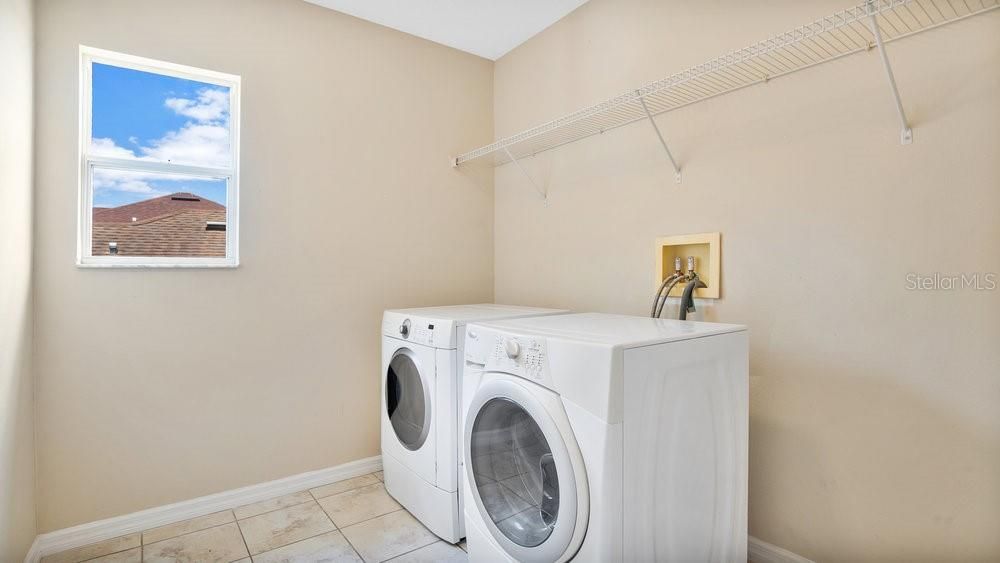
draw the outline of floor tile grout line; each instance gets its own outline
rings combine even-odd
[[[310,488],[309,492],[313,497],[316,501],[327,498],[344,494],[358,490],[363,488],[370,487],[377,485],[382,485],[384,488],[384,483],[376,478],[376,482],[363,485],[328,495],[320,497],[316,497]]]
[[[433,539],[430,543],[423,545],[417,547],[389,558],[380,561],[379,563],[388,563],[394,560],[419,550],[435,544],[439,542],[446,543],[449,543],[434,535]],[[448,545],[454,545],[453,543]]]
[[[266,502],[266,501],[305,492],[309,494],[312,499],[290,505],[284,506],[271,510],[243,518],[236,518],[236,521],[245,520],[266,514],[289,508],[310,502],[317,502],[322,498],[329,498],[329,496],[334,496],[341,493],[336,493],[332,495],[317,498],[312,492],[313,489],[344,481],[347,479],[340,481],[335,481],[326,485],[322,485],[298,491],[293,492],[270,499],[265,499],[258,502]],[[367,486],[371,486],[375,484],[381,483],[382,481],[342,491],[344,493],[353,491]],[[234,516],[236,508],[241,508],[245,506],[250,506],[258,503],[252,503],[247,505],[243,505],[233,508]]]
[[[141,547],[187,535],[237,522],[232,509],[219,511],[202,516],[176,522],[140,531],[140,543],[139,547]],[[145,542],[144,533],[162,528],[179,524],[207,516],[209,516],[227,511],[230,512],[233,517],[232,521],[226,522],[187,532],[164,538],[148,544]]]
[[[315,502],[315,499],[311,497],[311,492],[310,495],[311,499],[284,506],[242,518],[236,518],[236,521],[246,520],[274,512],[297,506],[311,502]],[[287,495],[282,496],[287,496],[307,491],[298,491]],[[283,497],[274,497],[278,499]],[[232,509],[234,512],[235,517],[235,509]],[[269,501],[273,499],[265,499]],[[250,505],[242,505],[246,507]],[[259,502],[265,502],[264,500]],[[242,507],[236,507],[241,509]]]
[[[250,549],[246,538],[241,526],[239,524],[239,520],[235,520],[236,526],[241,538],[243,542],[247,553],[247,557],[251,559],[251,563],[253,563],[253,555]],[[235,511],[233,515],[235,516]]]
[[[364,559],[359,550],[354,545],[347,536],[342,530],[338,530],[348,545],[363,563],[368,563]]]
[[[372,472],[341,480],[313,487],[307,489],[317,500],[320,498],[325,498],[360,488],[377,484],[383,484],[384,482],[376,476],[374,472]],[[313,490],[322,488],[344,482],[365,477],[371,475],[376,481],[372,483],[365,484],[342,491],[321,497],[315,497]]]
[[[317,502],[320,506],[320,507],[338,530],[343,531],[343,529],[349,527],[366,522],[397,512],[407,509],[400,504],[400,508],[353,523],[346,525],[342,527],[337,524],[325,509],[322,504]],[[399,505],[398,501],[393,500]],[[326,499],[330,497],[322,497]]]
[[[316,503],[320,509],[334,528],[333,530],[327,530],[308,537],[304,538],[261,552],[255,555],[259,555],[291,545],[329,533],[336,531],[340,531],[336,524],[323,508],[316,500],[314,500],[292,506],[299,506],[312,502]],[[246,545],[246,539],[242,529],[239,525],[240,520],[237,520],[238,527]],[[249,548],[247,544],[247,550],[249,554],[250,552]],[[244,521],[255,517],[251,517],[243,520]],[[251,559],[255,556],[250,554]]]
[[[255,555],[250,555],[251,558],[275,551],[293,545],[328,534],[334,533],[335,532],[340,533],[343,537],[343,535],[340,531],[335,529],[336,530],[329,530],[304,538],[299,539],[294,541],[259,553]]]
[[[138,547],[143,547],[150,546],[167,541],[186,536],[232,524],[237,524],[237,528],[239,528],[236,520],[206,527],[201,529],[183,533],[178,535],[165,538],[148,544],[143,543]]]
[[[342,531],[347,528],[355,526],[364,523],[396,513],[402,511],[406,511],[406,508],[400,508],[386,513],[363,520],[347,525],[342,528],[338,528]]]
[[[232,524],[237,524],[237,529],[247,551],[247,556],[235,558],[234,562],[249,558],[253,561],[253,557],[242,529],[238,524],[238,520],[229,522],[182,534],[147,544],[143,544],[130,548],[90,558],[79,562],[84,563],[103,557],[114,555],[135,549],[139,549],[141,558],[145,561],[145,552],[144,547],[200,532]],[[334,530],[329,530],[270,549],[257,554],[258,556],[268,552],[276,550],[327,534],[338,531],[357,556],[363,560],[359,551],[344,533],[342,529],[338,528],[324,509],[323,511],[334,527]],[[385,563],[436,543],[440,542],[460,548],[455,544],[451,544],[434,535],[431,542],[414,548],[381,561],[381,563]],[[353,526],[406,510],[401,508],[387,513],[351,524]]]
[[[139,541],[139,545],[96,556],[74,561],[71,563],[86,563],[102,557],[106,557],[110,555],[115,555],[123,552],[142,547],[141,532],[132,532],[132,533],[119,536],[105,540],[88,544],[74,548],[67,549],[62,551],[46,555],[42,559],[51,557],[56,555],[60,555],[76,549],[80,549],[91,546],[136,534],[140,534]]]
[[[336,523],[316,496],[310,488],[310,493],[332,524],[354,553],[363,563],[367,563],[356,546],[349,539],[342,528]],[[368,485],[341,492],[344,493],[359,489]],[[382,484],[384,490],[384,483],[376,477],[377,483]],[[324,497],[320,498],[329,498],[337,494]]]
[[[231,509],[235,517],[236,513],[236,509],[246,506],[251,506],[260,502],[264,502],[301,493],[309,493],[309,496],[312,497],[311,501],[308,500],[291,504],[270,510],[244,518],[236,518],[236,521],[245,520],[266,514],[270,514],[271,512],[275,512],[310,502],[314,501],[318,503],[320,498],[328,498],[326,497],[322,497],[316,498],[312,491],[314,489],[348,481],[352,479],[356,479],[365,475],[374,475],[374,473],[365,473],[356,477],[349,477],[346,479],[342,479],[339,481],[333,481],[324,485],[318,485],[314,487],[310,487],[307,489],[303,489],[300,491],[295,491],[284,495],[273,497],[256,502],[252,502],[249,504],[244,504]],[[361,485],[361,487],[357,487],[344,491],[340,491],[345,493],[359,489],[362,487],[368,487],[376,483],[371,483],[371,485]],[[169,526],[171,524],[164,524],[165,526]],[[340,494],[339,492],[334,494]]]
[[[289,546],[333,532],[337,532],[341,534],[341,536],[346,538],[320,503],[313,496],[313,500],[304,502],[294,506],[299,506],[311,502],[315,502],[333,527],[333,530],[327,530],[305,538],[302,538],[286,544],[272,548],[255,555],[261,555],[265,553]],[[246,539],[241,527],[239,528],[242,536],[246,545]],[[251,561],[255,556],[254,554],[250,554]],[[247,544],[247,550],[249,554],[250,552],[249,548]],[[251,517],[243,520],[247,520],[254,517]],[[311,490],[309,493],[312,496]],[[238,525],[239,520],[237,522]]]
[[[74,563],[86,563],[100,558],[118,554],[138,548],[141,550],[142,546],[140,539],[140,545],[138,546],[117,551],[77,561]],[[51,555],[57,555],[65,552],[70,550],[66,550],[63,552],[59,552]],[[81,547],[86,547],[85,545]]]
[[[393,514],[400,512],[405,512],[409,513],[405,508],[401,508],[396,510],[377,516],[364,520],[346,526],[342,529],[340,529],[341,533],[351,546],[352,548],[354,547],[347,536],[347,534],[343,533],[344,529],[355,526],[377,519]],[[400,554],[396,555],[391,558],[383,560],[380,560],[373,563],[383,563],[410,553],[419,549],[426,547],[435,543],[438,541],[445,541],[435,535],[431,532],[433,538],[431,542]],[[355,549],[355,550],[361,558],[360,552]],[[421,526],[423,525],[421,522]],[[368,563],[367,561],[364,563]]]
[[[259,502],[275,499],[304,492],[308,493],[311,498],[305,501],[290,505],[284,506],[241,519],[236,517],[235,512],[236,508],[240,508],[244,506],[249,506],[257,503],[252,503],[247,505],[243,505],[230,509],[222,510],[196,517],[184,520],[180,520],[176,522],[168,523],[161,526],[133,532],[139,535],[139,544],[134,547],[116,551],[79,561],[78,563],[85,563],[99,558],[117,554],[134,549],[139,548],[141,553],[141,556],[144,560],[144,547],[148,545],[152,545],[196,533],[216,528],[230,524],[236,524],[239,532],[243,540],[248,552],[248,556],[252,558],[248,545],[246,545],[246,540],[239,522],[267,514],[313,502],[317,503],[336,531],[341,531],[341,530],[319,502],[320,498],[328,498],[332,496],[357,490],[358,489],[371,486],[378,484],[384,485],[384,481],[380,480],[375,474],[375,472],[371,472],[362,475],[325,484],[298,491],[293,492],[270,499],[265,499]],[[146,544],[144,540],[144,533],[161,528],[178,524],[211,515],[228,511],[232,514],[234,519],[231,521],[188,532],[165,538]],[[314,489],[330,485],[364,476],[365,475],[371,475],[375,477],[377,482],[364,485],[336,493],[332,495],[317,498],[312,492],[312,489]],[[351,526],[372,520],[376,518],[402,510],[402,508],[381,515],[351,524]],[[94,542],[94,543],[79,547],[86,547],[90,545],[95,545],[102,542]],[[56,555],[71,550],[64,550],[51,555]],[[303,539],[310,539],[317,536],[312,536],[308,538]]]
[[[153,528],[139,532],[140,536],[140,545],[136,547],[142,547],[151,546],[156,544],[197,533],[231,524],[236,524],[239,531],[242,537],[242,529],[239,525],[240,519],[236,519],[233,513],[234,519],[231,521],[218,524],[168,537],[155,541],[156,542],[145,543],[142,534],[149,531],[160,528]],[[311,502],[316,502],[311,500],[300,503],[291,505],[271,511],[266,512],[261,514],[242,519],[243,520],[247,520],[259,516],[287,508],[290,508]],[[172,524],[168,524],[161,527],[187,522],[189,520],[182,520]],[[111,555],[121,553],[118,551],[107,555]],[[85,563],[91,559],[83,561],[79,563]],[[233,509],[229,509],[230,512],[233,512]],[[104,557],[106,555],[98,556],[99,557]],[[217,513],[212,513],[208,515],[216,514]],[[129,550],[121,550],[125,552]]]
[[[337,531],[341,531],[340,527],[333,519],[327,511],[325,507],[319,501],[319,499],[314,500],[328,519],[332,524]],[[322,498],[327,498],[326,496]]]

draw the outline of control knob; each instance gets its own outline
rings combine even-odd
[[[520,355],[521,351],[521,346],[516,340],[512,339],[507,339],[504,344],[505,351],[508,357],[512,359],[516,358]]]

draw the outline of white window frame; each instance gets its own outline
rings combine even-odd
[[[210,268],[230,268],[239,266],[239,173],[240,76],[129,55],[80,45],[80,118],[79,161],[80,167],[77,266],[81,267]],[[230,94],[230,141],[232,154],[231,167],[208,167],[97,156],[90,154],[92,131],[92,63],[104,64],[227,87]],[[92,234],[93,204],[92,169],[97,166],[128,171],[192,175],[227,180],[226,209],[226,257],[172,257],[94,256],[92,252]]]

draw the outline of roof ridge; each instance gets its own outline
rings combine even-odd
[[[140,221],[127,222],[123,224],[131,226],[148,224],[149,223],[175,216],[186,214],[214,214],[223,212],[219,210],[199,209],[183,209],[144,219]]]
[[[157,221],[163,219],[178,215],[186,211],[174,211],[171,212],[155,216],[140,220],[128,222],[123,222],[124,224],[129,226],[142,225]]]

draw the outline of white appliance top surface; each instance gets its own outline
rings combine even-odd
[[[743,325],[701,322],[596,313],[582,313],[484,322],[475,324],[508,332],[547,337],[556,337],[590,342],[595,344],[631,348],[747,330]]]
[[[471,305],[462,305],[389,310],[385,312],[411,317],[416,317],[441,321],[454,321],[458,326],[472,321],[487,321],[493,319],[503,319],[517,316],[538,315],[546,315],[569,312],[564,310],[540,308],[495,304],[473,304]]]

